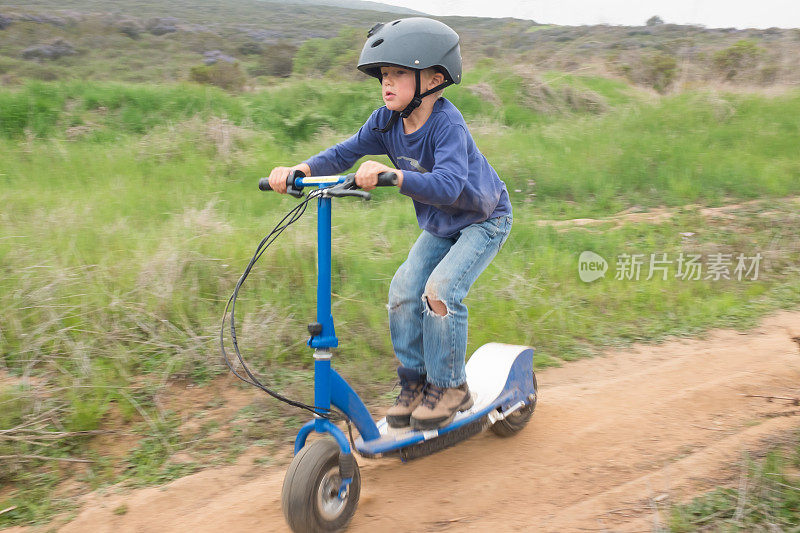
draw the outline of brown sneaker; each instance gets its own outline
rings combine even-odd
[[[398,367],[398,375],[400,378],[401,390],[394,404],[387,412],[386,419],[389,426],[393,428],[401,428],[409,426],[411,413],[419,406],[423,398],[423,393],[426,383],[426,378],[425,374],[419,374],[403,367]]]
[[[440,388],[428,382],[422,402],[411,414],[410,423],[413,430],[427,430],[440,428],[450,423],[458,412],[466,410],[473,406],[473,398],[466,383],[454,388]]]

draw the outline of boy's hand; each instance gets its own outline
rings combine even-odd
[[[355,182],[360,188],[366,191],[372,190],[376,187],[378,179],[378,174],[385,172],[395,172],[398,176],[398,186],[402,185],[402,171],[387,166],[381,163],[374,161],[366,161],[358,167],[355,176]]]
[[[287,179],[296,169],[301,171],[308,177],[311,173],[310,168],[305,162],[291,167],[275,167],[271,172],[269,176],[269,184],[273,191],[283,194],[285,194],[287,189]]]

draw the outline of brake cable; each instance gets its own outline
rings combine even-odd
[[[299,220],[305,212],[308,204],[311,200],[322,196],[323,188],[309,192],[307,198],[290,210],[268,235],[261,240],[253,256],[239,279],[233,292],[226,305],[222,320],[222,326],[220,332],[220,349],[227,366],[237,378],[260,389],[276,399],[296,407],[307,410],[317,416],[331,420],[345,418],[328,409],[306,404],[302,402],[290,399],[263,384],[251,371],[240,352],[235,327],[235,307],[240,289],[255,264],[267,249],[287,227]],[[234,367],[225,349],[224,339],[225,325],[230,309],[230,335],[237,359],[247,377],[239,373]]]

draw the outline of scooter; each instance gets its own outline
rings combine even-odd
[[[236,287],[223,316],[223,328],[220,334],[220,346],[228,366],[236,376],[282,401],[309,411],[314,417],[299,430],[294,443],[294,458],[287,471],[282,488],[282,508],[286,521],[294,532],[339,531],[346,527],[355,512],[360,497],[361,477],[353,452],[369,458],[396,456],[403,461],[428,455],[458,443],[489,428],[499,436],[509,437],[523,429],[530,420],[536,406],[538,388],[533,366],[533,347],[489,342],[477,349],[466,363],[467,382],[474,399],[473,407],[456,415],[453,421],[444,427],[426,431],[390,428],[384,418],[374,421],[360,397],[331,366],[332,349],[338,346],[331,306],[331,226],[333,198],[356,197],[368,200],[371,194],[356,187],[354,174],[306,177],[302,172],[296,171],[287,178],[287,192],[300,199],[305,188],[314,188],[298,206],[291,210],[269,235],[262,240]],[[314,405],[308,405],[284,397],[262,384],[247,366],[239,351],[235,328],[235,303],[240,288],[256,261],[281,232],[302,216],[308,203],[317,199],[318,223],[318,260],[317,321],[307,325],[310,336],[307,343],[314,351]],[[226,316],[230,322],[230,335],[239,364],[234,365],[225,351],[224,338]],[[393,186],[397,184],[397,175],[391,171],[379,175],[378,186]],[[333,438],[314,440],[305,445],[311,432],[326,434]],[[260,191],[271,191],[267,177],[259,181]],[[349,438],[334,422],[343,419],[347,426]],[[358,436],[354,439],[351,424],[355,426]]]

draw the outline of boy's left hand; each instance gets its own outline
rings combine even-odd
[[[378,179],[378,174],[385,172],[395,172],[398,176],[398,187],[402,182],[402,170],[392,168],[378,162],[369,160],[361,164],[357,170],[355,176],[355,182],[360,188],[366,191],[372,190],[376,187]]]

